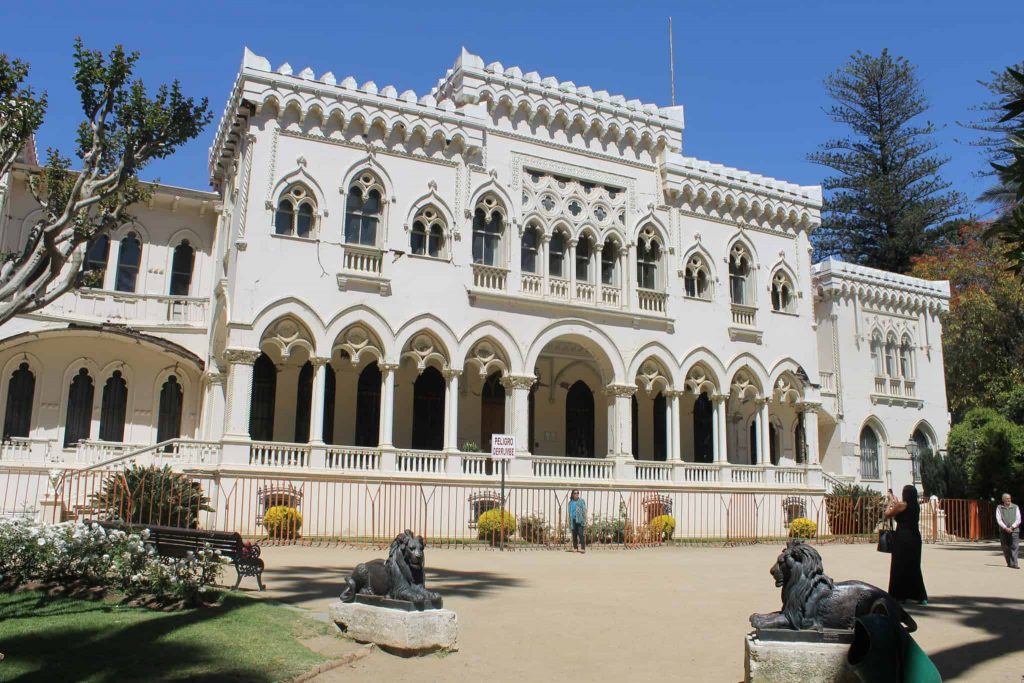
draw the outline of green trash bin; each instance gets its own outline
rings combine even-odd
[[[863,683],[941,683],[941,675],[935,666],[902,625],[886,615],[870,614],[856,619],[854,631],[854,639],[848,654],[848,663]]]

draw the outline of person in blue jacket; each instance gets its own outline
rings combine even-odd
[[[586,552],[585,526],[586,524],[586,503],[580,496],[579,490],[572,490],[568,510],[569,520],[572,536],[573,553],[578,550],[582,553]]]

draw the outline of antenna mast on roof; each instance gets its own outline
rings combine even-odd
[[[672,106],[676,106],[675,91],[674,62],[673,40],[672,31],[672,19],[671,15],[668,19],[669,50],[671,93],[671,102]]]

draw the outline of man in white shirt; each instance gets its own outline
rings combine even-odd
[[[1000,539],[1005,559],[1008,567],[1018,569],[1019,530],[1021,525],[1021,515],[1018,506],[1013,504],[1009,493],[1003,493],[1002,498],[1002,504],[996,509],[996,520],[1001,530]]]

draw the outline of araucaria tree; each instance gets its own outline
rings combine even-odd
[[[987,236],[999,238],[1006,248],[1012,269],[1020,276],[1024,276],[1024,74],[1011,68],[1007,70],[1007,78],[1016,84],[1018,89],[1002,107],[1005,113],[999,122],[1008,126],[1003,151],[1004,162],[991,164],[998,174],[1005,211],[994,223]]]
[[[847,261],[901,273],[908,271],[912,257],[924,253],[940,234],[936,228],[961,212],[964,198],[937,174],[946,160],[933,154],[936,144],[930,139],[935,127],[930,123],[914,123],[928,108],[912,63],[885,50],[878,56],[859,53],[824,81],[826,89],[834,103],[827,112],[832,120],[849,128],[849,135],[824,142],[808,159],[837,172],[823,181],[826,195],[822,225],[815,234],[817,257],[837,256]]]
[[[85,117],[77,132],[77,169],[72,169],[72,160],[49,148],[46,165],[40,170],[28,169],[29,186],[42,211],[42,220],[32,229],[20,253],[7,254],[0,268],[0,325],[17,315],[40,309],[77,285],[88,242],[98,235],[131,221],[130,206],[147,198],[152,189],[138,181],[138,173],[151,160],[165,157],[194,137],[212,120],[205,97],[198,103],[182,94],[179,82],[160,86],[151,98],[141,80],[130,79],[139,53],[127,53],[118,45],[106,57],[99,51],[86,50],[80,39],[75,41],[75,81]],[[28,73],[27,65],[0,54],[0,179],[11,172],[19,151],[42,122],[46,101],[22,85]]]

